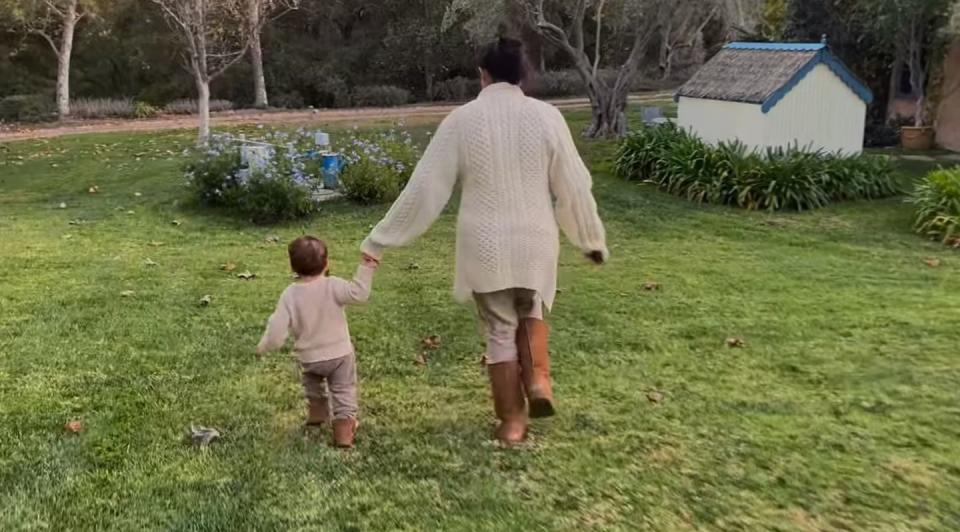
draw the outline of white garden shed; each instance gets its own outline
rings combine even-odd
[[[862,152],[867,105],[874,99],[871,91],[823,44],[771,43],[732,43],[727,45],[675,93],[678,104],[678,124],[711,143],[738,140],[752,149],[798,144],[802,147],[852,154]]]

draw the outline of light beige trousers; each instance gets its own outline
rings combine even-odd
[[[354,353],[346,356],[330,360],[301,364],[302,378],[305,394],[308,399],[323,401],[328,400],[328,392],[333,414],[336,419],[356,418],[358,411],[358,391],[356,367]]]
[[[486,360],[488,365],[519,360],[516,338],[520,320],[529,318],[544,319],[544,309],[541,297],[535,290],[516,288],[494,292],[474,294],[482,327],[486,338],[487,349]]]

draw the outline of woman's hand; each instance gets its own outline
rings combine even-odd
[[[585,254],[586,258],[592,262],[597,265],[603,265],[605,262],[604,253],[601,251],[591,251],[586,253]]]
[[[362,257],[362,262],[365,266],[373,268],[377,268],[380,264],[379,260],[378,260],[367,254],[363,252]]]

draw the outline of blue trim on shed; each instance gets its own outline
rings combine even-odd
[[[726,45],[724,48],[738,50],[762,50],[785,51],[818,51],[826,48],[826,45],[821,43],[763,43],[741,42],[734,42]]]
[[[821,48],[815,56],[785,84],[771,95],[762,105],[762,111],[765,115],[774,107],[808,75],[818,64],[824,64],[848,86],[856,95],[868,105],[873,102],[873,95],[869,88],[865,85],[823,45],[819,45]]]

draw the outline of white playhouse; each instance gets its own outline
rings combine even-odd
[[[678,105],[678,124],[711,143],[738,140],[753,149],[798,144],[802,147],[854,154],[862,151],[867,106],[873,99],[871,91],[822,44],[760,43],[733,43],[726,46],[694,75],[676,94]]]

